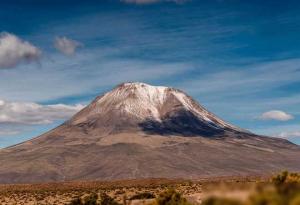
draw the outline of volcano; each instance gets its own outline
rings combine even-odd
[[[0,150],[0,183],[23,183],[80,180],[108,180],[154,178],[174,178],[197,179],[205,177],[245,176],[268,174],[284,170],[300,171],[300,147],[283,139],[260,136],[230,124],[208,111],[189,96],[182,91],[173,88],[158,86],[153,86],[143,83],[124,83],[105,94],[96,98],[93,102],[60,126],[40,136],[28,141]]]

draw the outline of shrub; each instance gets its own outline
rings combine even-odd
[[[72,200],[69,204],[70,205],[121,205],[118,203],[112,198],[106,194],[105,193],[101,193],[99,198],[98,194],[94,193],[84,197],[83,201],[80,197],[78,197]]]
[[[156,198],[155,203],[157,205],[190,205],[184,197],[182,197],[182,195],[174,190],[175,189],[168,189],[168,190],[163,192]]]
[[[81,199],[78,197],[74,199],[68,204],[71,205],[82,205]]]
[[[145,199],[151,199],[155,198],[155,195],[153,193],[147,192],[142,192],[144,193],[139,193],[131,197],[130,200],[134,200]]]
[[[97,201],[98,199],[98,195],[94,193],[90,195],[85,197],[84,200],[84,205],[98,205]]]
[[[103,205],[121,205],[117,202],[111,197],[105,193],[101,193],[100,198],[100,203],[98,204]]]

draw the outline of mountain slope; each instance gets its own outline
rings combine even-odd
[[[143,83],[126,83],[118,86],[110,92],[98,97],[89,105],[69,120],[57,128],[29,141],[4,149],[0,150],[0,183],[40,182],[89,179],[90,180],[142,178],[197,178],[204,177],[266,174],[285,169],[293,171],[300,171],[300,147],[285,140],[255,135],[227,123],[205,109],[182,91],[172,88],[151,86]]]

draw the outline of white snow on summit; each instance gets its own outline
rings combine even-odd
[[[179,124],[184,124],[186,119],[183,118],[190,116],[190,121],[196,116],[198,122],[202,122],[204,127],[210,127],[214,129],[229,129],[238,131],[242,131],[241,129],[230,124],[224,121],[208,111],[189,96],[182,91],[173,88],[161,86],[154,86],[138,82],[134,82],[132,83],[124,83],[116,87],[103,95],[96,98],[90,105],[74,116],[71,120],[73,124],[77,124],[97,121],[97,119],[101,119],[104,123],[120,125],[120,123],[125,125],[128,120],[129,124],[133,122],[139,124],[151,120],[159,122],[162,122],[166,120],[171,120],[172,117],[181,116]],[[193,124],[196,126],[202,126]]]
[[[100,98],[96,101],[97,107],[96,112],[108,112],[112,109],[118,110],[125,113],[132,115],[141,119],[154,119],[161,122],[160,110],[166,101],[169,96],[173,96],[181,103],[183,108],[195,114],[200,120],[205,121],[211,125],[211,126],[223,128],[239,129],[220,119],[216,116],[208,111],[183,92],[177,89],[161,86],[154,86],[144,83],[136,82],[131,83],[124,83],[120,85]]]
[[[107,108],[111,109],[112,107],[121,111],[129,113],[138,117],[142,119],[149,118],[153,118],[160,121],[160,117],[158,109],[162,106],[165,100],[166,96],[167,87],[159,86],[153,86],[143,83],[124,83],[113,90],[107,93],[101,98],[96,103],[103,108],[97,111],[102,113]]]

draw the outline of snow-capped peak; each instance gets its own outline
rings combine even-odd
[[[159,86],[154,86],[144,83],[137,82],[133,82],[131,83],[126,83],[122,84],[117,87],[117,95],[127,96],[130,95],[135,94],[136,98],[140,100],[145,101],[145,99],[149,103],[155,106],[158,106],[162,104],[165,98],[166,91],[169,87]]]
[[[203,123],[207,126],[216,129],[221,129],[226,128],[238,130],[240,129],[227,123],[208,111],[189,96],[180,90],[168,87],[160,86],[154,86],[144,83],[134,82],[120,84],[111,91],[99,97],[85,109],[73,118],[72,121],[76,123],[81,123],[89,119],[109,118],[112,116],[119,116],[119,118],[123,118],[133,120],[136,122],[144,122],[148,120],[152,120],[159,123],[169,117],[178,115],[183,112],[186,114],[192,114],[198,121]],[[115,123],[119,119],[114,118],[111,123]]]
[[[107,93],[102,97],[96,101],[99,108],[97,112],[103,112],[108,111],[111,109],[115,109],[121,112],[127,113],[135,116],[142,119],[151,118],[158,120],[160,120],[159,108],[162,106],[166,98],[166,92],[168,88],[161,86],[153,86],[143,83],[123,83],[111,91]]]

